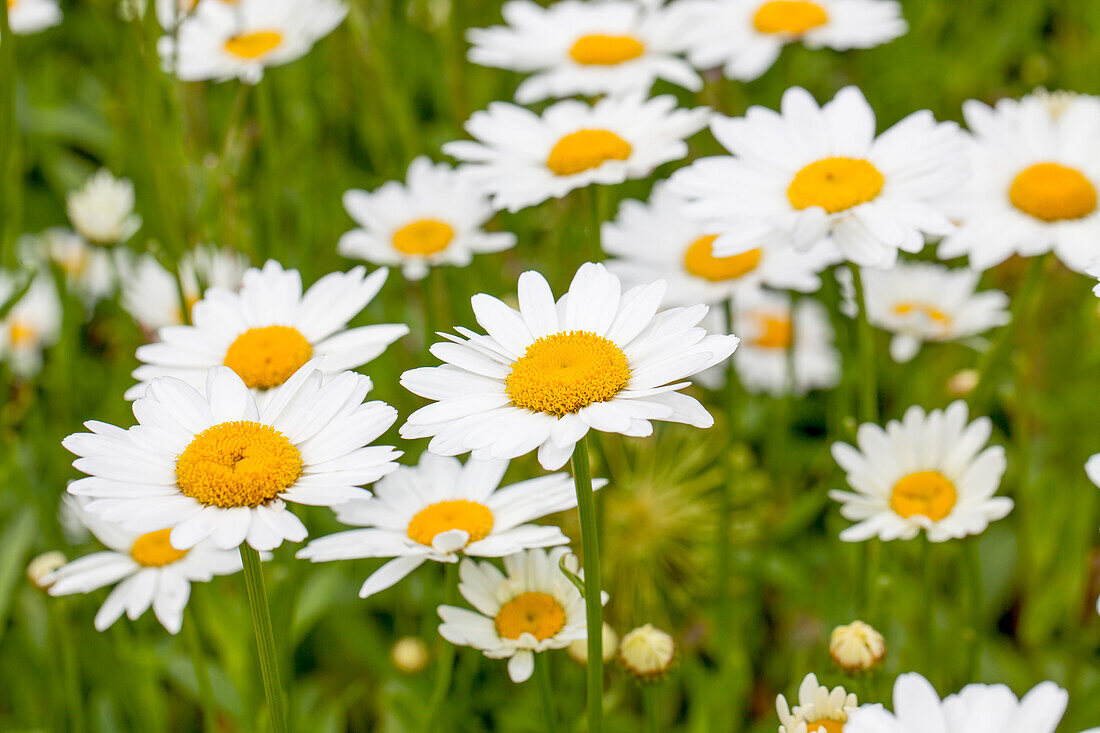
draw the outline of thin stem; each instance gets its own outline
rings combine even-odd
[[[644,733],[658,733],[659,729],[658,724],[656,693],[656,689],[654,685],[650,683],[643,683],[641,687],[641,694],[644,718]]]
[[[546,653],[535,653],[535,669],[534,673],[541,700],[546,726],[548,733],[557,733],[558,728],[551,683],[551,677]]]
[[[286,701],[279,679],[279,671],[270,613],[258,551],[243,542],[239,549],[243,565],[255,637],[257,644],[263,683],[271,721],[271,726],[274,733],[287,733],[287,722]]]
[[[731,531],[734,506],[734,494],[739,472],[731,469],[721,491],[715,551],[718,583],[716,628],[730,629],[732,613],[732,598],[730,590],[730,579],[732,575]],[[739,410],[741,389],[732,356],[726,363],[725,411],[727,419],[726,430],[730,443],[740,436]],[[726,321],[725,333],[733,334],[736,317],[735,303],[731,296],[723,309]]]
[[[859,267],[852,267],[853,280],[858,307],[857,336],[860,369],[857,375],[860,385],[860,421],[873,423],[878,421],[878,404],[874,346],[874,333],[867,314],[865,296]]]
[[[9,2],[0,9],[0,74],[6,82],[0,94],[0,177],[0,194],[4,205],[0,212],[0,265],[7,267],[14,261],[14,240],[21,233],[22,207],[22,141],[19,133],[16,102],[18,82],[15,48],[17,44],[9,24]]]
[[[450,689],[453,675],[456,651],[456,646],[440,638],[441,645],[436,666],[436,676],[434,682],[427,715],[422,730],[426,733],[435,730],[436,724],[444,702]],[[445,605],[451,605],[456,601],[458,577],[458,563],[450,563],[445,565],[443,601]]]
[[[582,541],[586,613],[587,643],[587,705],[588,733],[598,733],[602,732],[603,704],[603,674],[601,578],[600,560],[594,496],[589,465],[588,440],[586,435],[577,442],[572,457],[572,468],[578,503]]]
[[[203,731],[213,731],[217,729],[217,716],[216,703],[211,683],[206,659],[197,625],[192,616],[185,614],[183,621],[184,632],[192,661],[197,683],[197,688],[203,719]]]
[[[966,681],[980,680],[981,666],[981,642],[982,614],[981,609],[982,589],[980,553],[978,543],[978,535],[965,540],[963,549],[966,568],[965,578],[970,590],[967,595],[969,608],[968,621],[970,627],[969,631]]]

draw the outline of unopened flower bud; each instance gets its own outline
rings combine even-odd
[[[605,622],[602,631],[602,655],[605,663],[610,662],[615,656],[618,649],[619,639],[617,633]],[[578,663],[583,665],[587,664],[587,639],[578,639],[567,647],[568,655]]]
[[[28,565],[26,571],[28,580],[34,585],[44,590],[48,588],[52,583],[44,580],[47,576],[67,563],[67,557],[60,551],[49,551],[36,556]]]
[[[887,653],[884,637],[871,626],[857,619],[850,624],[836,627],[831,634],[829,645],[830,655],[835,664],[843,670],[850,673],[866,671],[878,665]]]
[[[659,677],[667,671],[673,662],[675,654],[675,642],[669,634],[655,627],[650,623],[629,632],[622,638],[619,648],[619,661],[626,670],[640,679],[647,680]]]
[[[391,659],[395,667],[400,671],[407,674],[415,674],[425,669],[428,663],[429,652],[426,644],[420,637],[406,636],[397,640],[391,650]]]
[[[949,378],[947,384],[948,391],[954,396],[964,396],[973,391],[978,384],[979,378],[979,373],[973,369],[965,369],[956,373]]]

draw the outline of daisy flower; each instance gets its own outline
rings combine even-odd
[[[1004,518],[1014,506],[1011,498],[994,496],[1006,466],[1005,450],[1000,446],[984,447],[992,432],[992,422],[985,416],[967,424],[968,410],[964,401],[956,401],[943,410],[925,411],[916,405],[909,408],[901,421],[888,421],[885,430],[871,423],[861,424],[857,432],[858,449],[840,441],[832,445],[832,456],[847,474],[847,480],[853,491],[829,491],[829,497],[841,503],[841,515],[858,523],[840,533],[841,541],[862,541],[877,536],[880,540],[913,539],[923,529],[932,543],[982,533],[990,522]]]
[[[960,228],[940,245],[940,257],[968,255],[971,266],[984,270],[1016,254],[1028,256],[1052,251],[1067,267],[1081,273],[1100,252],[1100,211],[1097,206],[1100,171],[1100,98],[1083,95],[1030,95],[1019,101],[1002,99],[993,108],[972,99],[963,105],[963,115],[972,133],[966,150],[974,173],[956,201],[954,216],[961,220]]]
[[[57,25],[61,22],[62,13],[57,0],[7,0],[9,26],[14,34],[26,34],[35,33]]]
[[[475,647],[491,659],[508,659],[508,673],[513,682],[523,682],[532,675],[535,653],[568,647],[575,640],[586,638],[584,598],[558,565],[564,559],[569,571],[579,575],[575,556],[569,554],[568,548],[557,547],[550,550],[532,549],[504,557],[504,573],[491,563],[463,559],[459,567],[459,592],[476,611],[445,605],[439,607],[438,612],[443,622],[439,627],[439,634],[452,644]]]
[[[845,729],[845,723],[858,705],[857,696],[840,686],[830,689],[819,684],[815,674],[810,673],[803,679],[798,691],[798,705],[790,708],[784,694],[777,695],[776,708],[780,722],[779,733],[818,733],[823,730],[827,733],[839,733]]]
[[[75,230],[91,242],[106,245],[121,243],[131,238],[141,226],[142,218],[134,213],[135,201],[135,192],[133,184],[129,179],[116,179],[107,169],[101,169],[87,180],[81,188],[69,193],[67,197],[67,213]]]
[[[822,285],[818,273],[840,259],[838,251],[828,243],[819,244],[807,252],[800,252],[785,244],[774,244],[725,257],[714,257],[713,245],[718,235],[696,219],[685,215],[685,201],[662,182],[655,186],[648,202],[628,200],[622,202],[616,220],[602,224],[600,238],[604,250],[614,258],[604,264],[628,285],[642,284],[665,278],[668,283],[667,301],[673,305],[712,304],[726,301],[739,292],[756,290],[762,285],[811,293]]]
[[[381,401],[362,402],[372,385],[367,377],[347,371],[323,383],[316,361],[308,362],[272,394],[262,409],[243,381],[229,367],[210,368],[204,395],[179,379],[168,377],[152,380],[145,395],[132,406],[139,425],[126,429],[95,421],[84,423],[91,432],[69,435],[62,445],[78,456],[73,466],[89,475],[68,485],[69,493],[93,498],[85,508],[106,521],[120,522],[131,531],[146,532],[171,528],[171,546],[187,550],[208,537],[220,549],[236,548],[244,541],[257,550],[272,550],[285,540],[300,541],[308,535],[301,521],[286,508],[286,501],[315,506],[331,506],[370,494],[360,487],[396,469],[394,459],[402,454],[389,446],[370,446],[396,419],[396,411]]]
[[[647,93],[658,78],[695,91],[702,89],[702,81],[691,65],[679,56],[686,46],[684,17],[674,6],[664,6],[661,1],[609,0],[605,2],[584,2],[580,0],[561,0],[545,8],[530,0],[511,0],[503,5],[502,13],[507,25],[468,30],[467,37],[472,46],[467,56],[472,63],[533,74],[516,89],[516,101],[523,104],[578,95],[593,97],[608,94]]]
[[[400,266],[407,279],[422,279],[431,266],[448,264],[463,267],[470,264],[473,254],[503,251],[516,245],[516,236],[509,232],[486,232],[482,227],[493,217],[495,210],[489,203],[488,196],[459,172],[445,164],[434,164],[424,155],[411,161],[404,184],[392,180],[372,192],[355,189],[347,191],[343,198],[345,208],[360,227],[345,233],[338,242],[337,251],[345,257],[355,257],[380,265]]]
[[[810,49],[829,48],[840,51],[869,48],[886,43],[906,33],[908,28],[899,3],[892,0],[703,0],[684,4],[684,13],[691,21],[686,39],[691,60],[698,68],[705,69],[721,66],[728,77],[747,82],[758,78],[774,64],[786,44],[800,42]]]
[[[493,206],[513,212],[595,183],[613,184],[650,175],[659,165],[685,157],[689,151],[685,139],[704,127],[710,114],[707,108],[676,109],[676,99],[669,94],[645,100],[639,93],[601,99],[591,106],[576,100],[559,101],[540,114],[506,102],[494,102],[484,111],[475,112],[464,127],[477,141],[455,141],[444,144],[444,152],[466,163],[465,167],[491,196]]]
[[[158,49],[168,68],[173,69],[180,79],[190,81],[210,79],[221,81],[236,78],[247,84],[259,83],[266,67],[289,63],[307,54],[315,42],[327,35],[342,22],[348,11],[347,5],[340,0],[240,0],[221,2],[199,2],[191,13],[180,21],[175,36],[165,35],[159,40]]]
[[[400,435],[409,439],[433,436],[428,450],[441,455],[456,455],[470,451],[478,459],[509,459],[537,449],[539,461],[549,471],[563,466],[577,443],[591,429],[643,437],[652,433],[652,419],[679,422],[708,428],[714,420],[695,399],[679,392],[688,376],[728,359],[738,344],[735,336],[709,335],[697,325],[709,310],[703,305],[658,312],[666,285],[661,281],[622,292],[620,281],[600,264],[586,263],[577,272],[566,295],[556,302],[546,280],[536,271],[525,272],[518,281],[518,312],[490,295],[480,294],[471,298],[475,317],[488,336],[464,329],[431,347],[431,353],[446,364],[406,371],[400,382],[414,394],[437,401],[411,414]]]
[[[20,293],[26,281],[7,272],[0,270],[0,308],[5,308],[14,296],[20,297],[0,319],[0,360],[7,362],[13,374],[21,379],[31,377],[41,369],[43,361],[43,350],[57,342],[60,332],[63,314],[60,301],[52,279],[48,274],[35,275],[25,292]]]
[[[337,519],[345,524],[367,528],[335,533],[312,541],[297,555],[315,562],[373,557],[394,557],[368,578],[358,593],[362,599],[394,585],[426,561],[458,563],[460,556],[500,557],[533,548],[567,544],[568,539],[557,526],[530,524],[531,520],[576,507],[576,496],[570,475],[562,473],[541,477],[498,488],[509,461],[468,461],[464,466],[455,458],[423,453],[416,467],[403,467],[379,481],[371,498],[351,501],[335,508]],[[595,481],[594,488],[601,488],[606,481]]]
[[[216,575],[226,575],[238,572],[243,567],[237,551],[216,549],[208,543],[200,543],[188,550],[178,550],[169,543],[169,529],[142,534],[130,532],[115,524],[106,522],[82,509],[78,500],[66,496],[70,509],[96,538],[109,549],[85,556],[66,564],[43,577],[39,582],[53,596],[87,593],[116,584],[95,616],[94,624],[97,631],[104,631],[124,614],[134,621],[151,607],[157,619],[170,634],[177,634],[180,629],[192,582],[208,582]]]
[[[22,239],[20,243],[21,253],[26,260],[44,264],[54,262],[64,271],[68,290],[78,296],[88,309],[111,294],[115,286],[115,275],[109,252],[103,248],[89,244],[83,237],[64,227],[53,227],[42,232]]]
[[[160,376],[175,376],[200,389],[211,366],[226,365],[235,371],[262,402],[313,356],[326,356],[321,366],[327,377],[363,365],[382,353],[386,347],[409,331],[405,324],[384,324],[347,328],[347,323],[359,313],[380,290],[388,273],[384,267],[367,276],[364,266],[326,275],[303,293],[300,272],[283,269],[279,263],[269,260],[262,269],[251,268],[244,273],[240,290],[236,292],[217,287],[210,288],[192,308],[192,325],[164,327],[159,332],[160,342],[139,346],[136,356],[143,363],[132,374],[140,382],[125,393],[128,400],[142,396],[150,380]]]
[[[829,237],[848,260],[863,266],[888,267],[896,260],[898,249],[915,253],[924,247],[924,235],[940,236],[954,228],[939,208],[941,201],[961,185],[966,175],[962,136],[954,122],[937,123],[929,110],[913,113],[875,138],[875,115],[860,90],[847,86],[821,108],[806,90],[795,87],[784,92],[780,113],[761,107],[751,107],[743,118],[717,118],[710,125],[715,138],[734,155],[703,158],[672,175],[673,190],[689,199],[688,211],[720,234],[714,244],[714,256],[729,256],[778,242],[806,250]]]

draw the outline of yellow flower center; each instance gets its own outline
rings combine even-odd
[[[793,328],[790,318],[782,315],[767,314],[758,316],[757,321],[760,329],[761,335],[754,340],[754,345],[761,348],[782,349],[787,349],[791,347],[793,340]]]
[[[250,329],[239,335],[228,348],[223,363],[237,373],[250,389],[270,389],[281,385],[311,358],[313,352],[310,344],[296,328],[284,326],[270,326]]]
[[[1097,208],[1097,190],[1085,175],[1076,169],[1055,163],[1047,162],[1029,166],[1016,176],[1009,190],[1009,200],[1019,210],[1035,218],[1048,222],[1080,219],[1092,213]]]
[[[607,66],[614,65],[637,58],[644,54],[645,48],[644,44],[634,37],[627,35],[608,35],[594,34],[583,36],[577,39],[570,49],[569,54],[572,59],[579,64],[586,65],[600,65]]]
[[[844,721],[824,718],[819,719],[807,722],[807,733],[815,733],[823,728],[826,733],[842,733],[844,726]]]
[[[623,351],[610,340],[587,331],[571,331],[552,334],[541,338],[529,345],[523,355],[515,361],[505,381],[505,388],[514,406],[559,416],[575,412],[591,404],[610,400],[626,386],[631,376],[627,358]]]
[[[444,250],[451,242],[455,234],[454,229],[446,223],[435,219],[424,219],[407,224],[395,232],[392,238],[392,243],[395,249],[404,254],[418,256],[428,256]]]
[[[894,485],[890,500],[891,509],[901,517],[906,518],[916,515],[924,516],[933,521],[940,521],[949,515],[957,501],[957,492],[953,483],[937,471],[921,471],[904,476]]]
[[[196,435],[176,461],[177,483],[182,493],[204,504],[222,507],[254,507],[272,500],[295,483],[302,472],[302,455],[288,438],[270,426],[252,421],[234,421],[215,425]]]
[[[141,535],[135,540],[130,549],[131,556],[135,562],[146,567],[162,567],[179,561],[187,554],[187,550],[179,550],[173,547],[169,540],[172,529],[165,529]]]
[[[816,3],[799,0],[774,0],[765,3],[758,8],[753,18],[753,24],[756,30],[762,33],[800,35],[813,28],[825,25],[828,20],[827,12]]]
[[[623,161],[628,159],[632,151],[632,145],[616,134],[606,129],[582,129],[562,137],[553,147],[546,162],[547,167],[555,174],[561,176],[574,175],[595,168],[611,160]]]
[[[465,500],[449,500],[432,504],[419,511],[410,521],[407,528],[408,537],[418,543],[429,547],[437,535],[443,532],[458,529],[467,532],[469,536],[468,544],[479,541],[490,535],[495,520],[490,509],[481,503]]]
[[[564,628],[566,620],[565,608],[550,594],[538,592],[524,592],[503,605],[495,618],[495,626],[499,637],[515,640],[525,633],[529,633],[540,641],[553,637]]]
[[[720,282],[739,278],[754,270],[760,263],[762,252],[759,248],[750,250],[743,253],[725,257],[715,257],[712,252],[717,235],[706,235],[694,241],[687,249],[684,256],[684,265],[686,270],[693,275],[714,282]]]
[[[949,327],[952,319],[949,315],[929,304],[918,302],[901,302],[892,307],[895,314],[901,316],[922,315],[929,320],[945,328]]]
[[[280,45],[284,37],[278,31],[267,30],[233,36],[225,42],[225,51],[244,59],[256,59],[268,53]]]
[[[37,329],[30,324],[24,322],[16,321],[10,325],[9,337],[11,345],[16,348],[33,344],[37,338]]]
[[[787,189],[788,198],[793,207],[800,210],[813,206],[822,207],[828,214],[834,214],[875,199],[881,191],[884,181],[882,174],[867,160],[842,157],[828,157],[814,162],[799,170]]]

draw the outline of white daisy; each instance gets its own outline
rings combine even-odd
[[[364,582],[359,594],[362,599],[394,585],[426,561],[455,563],[461,556],[500,557],[526,549],[567,544],[568,539],[557,526],[531,524],[531,520],[576,507],[576,496],[570,475],[562,473],[545,476],[498,488],[509,462],[470,460],[464,466],[455,458],[443,457],[424,452],[415,468],[403,466],[377,483],[372,498],[351,501],[335,508],[337,519],[346,524],[368,528],[341,532],[311,541],[297,556],[314,562],[372,557],[393,557],[392,561],[382,566]],[[602,487],[606,481],[594,481],[594,489]]]
[[[359,313],[381,289],[388,273],[384,267],[368,275],[362,265],[347,272],[329,272],[304,293],[298,270],[284,270],[278,262],[268,261],[262,269],[253,268],[245,271],[239,292],[213,287],[192,308],[192,325],[164,327],[159,332],[160,342],[139,346],[136,357],[144,363],[132,373],[140,382],[125,393],[128,400],[142,396],[149,381],[160,376],[174,376],[200,389],[211,366],[224,365],[233,369],[263,402],[267,393],[281,385],[304,364],[315,356],[326,356],[321,366],[326,376],[362,366],[383,352],[388,345],[409,332],[405,324],[377,324],[347,329],[347,323]]]
[[[200,543],[188,550],[177,550],[169,542],[170,530],[165,529],[143,534],[132,533],[115,524],[104,521],[83,509],[74,497],[65,497],[70,509],[107,549],[73,560],[45,576],[40,582],[54,596],[91,592],[117,583],[102,605],[94,620],[95,629],[103,632],[124,614],[134,621],[151,607],[159,622],[169,633],[176,634],[180,629],[192,582],[208,582],[216,575],[226,575],[238,572],[242,567],[239,553],[233,550],[219,550],[207,543]]]
[[[174,69],[180,79],[188,81],[210,79],[221,81],[236,78],[247,84],[259,83],[266,67],[289,63],[307,54],[315,42],[327,35],[342,22],[348,11],[347,5],[340,0],[237,0],[233,2],[199,2],[192,12],[180,22],[175,37],[166,34],[159,40],[158,49],[168,69]]]
[[[7,0],[9,26],[14,34],[27,34],[34,33],[59,24],[62,18],[62,13],[57,0]]]
[[[0,360],[7,362],[12,373],[19,378],[29,378],[41,369],[43,361],[43,350],[57,342],[60,332],[63,313],[56,289],[52,279],[47,273],[35,275],[29,286],[23,291],[27,280],[0,269],[0,308],[6,308],[12,298],[19,297],[0,319]]]
[[[459,567],[459,592],[476,611],[444,605],[437,610],[443,622],[439,628],[440,635],[451,643],[479,648],[490,659],[508,659],[508,675],[517,683],[527,680],[532,674],[535,653],[568,647],[575,640],[586,638],[584,598],[558,565],[564,557],[570,572],[583,576],[577,569],[576,557],[570,554],[568,548],[558,547],[549,550],[533,549],[504,557],[504,573],[491,563],[463,559]]]
[[[983,270],[1015,254],[1027,256],[1053,251],[1066,266],[1081,273],[1100,252],[1100,216],[1097,193],[1100,182],[1100,98],[1085,95],[1071,96],[1030,95],[1019,101],[1002,99],[992,108],[972,99],[963,104],[963,114],[972,133],[967,150],[974,174],[956,200],[953,215],[962,221],[959,229],[939,246],[940,257],[968,255],[971,266]]]
[[[355,189],[347,191],[343,198],[345,208],[360,227],[342,235],[336,248],[343,256],[360,258],[376,264],[401,266],[405,278],[423,279],[431,266],[447,264],[462,267],[469,265],[475,253],[498,252],[515,246],[516,236],[509,232],[487,232],[482,228],[496,213],[486,194],[470,182],[466,176],[445,164],[434,164],[424,155],[413,160],[409,167],[405,183],[390,181],[372,192]]]
[[[702,80],[690,65],[678,55],[685,50],[685,19],[675,6],[663,6],[662,1],[610,0],[603,2],[584,2],[580,0],[561,0],[545,8],[530,0],[511,0],[503,5],[502,13],[507,25],[468,30],[467,37],[472,45],[467,56],[472,63],[533,74],[517,88],[515,99],[523,105],[547,99],[583,95],[593,97],[606,94],[647,93],[657,79],[663,79],[693,91],[702,89]]]
[[[595,183],[613,184],[650,175],[658,165],[685,157],[689,148],[684,140],[703,128],[710,114],[706,108],[676,109],[676,99],[668,94],[647,100],[637,94],[604,98],[591,105],[570,99],[552,104],[541,115],[510,103],[494,102],[484,111],[475,112],[464,127],[477,141],[453,141],[443,145],[443,151],[467,163],[465,167],[491,196],[493,205],[513,212]]]
[[[807,249],[829,236],[847,259],[862,266],[888,267],[896,260],[898,249],[915,253],[924,246],[924,235],[945,235],[954,228],[939,208],[944,197],[950,195],[966,178],[962,136],[954,122],[937,123],[929,110],[913,113],[875,138],[875,115],[859,89],[847,86],[821,108],[806,90],[795,87],[784,92],[780,113],[761,107],[751,107],[743,118],[717,118],[710,124],[715,138],[734,155],[704,158],[672,175],[673,190],[690,199],[688,211],[721,234],[714,244],[715,256],[729,256],[777,242]]]
[[[305,527],[286,507],[285,501],[318,506],[330,506],[369,495],[362,487],[397,468],[394,459],[402,454],[389,446],[370,446],[396,419],[396,411],[381,401],[362,402],[372,385],[367,377],[347,371],[323,383],[316,361],[308,362],[272,394],[262,409],[240,378],[227,366],[209,369],[205,396],[181,380],[167,377],[151,381],[146,395],[132,406],[139,425],[126,429],[95,421],[84,424],[92,432],[69,435],[62,444],[79,457],[72,465],[90,475],[68,485],[70,494],[93,497],[86,510],[140,533],[172,527],[171,545],[185,550],[210,536],[215,546],[227,550],[246,542],[257,550],[272,550],[285,540],[300,541],[307,535]]]
[[[134,212],[135,194],[133,183],[128,179],[116,179],[107,169],[101,169],[86,180],[81,188],[70,192],[67,197],[67,213],[75,230],[91,242],[108,245],[124,242],[132,237],[140,227],[142,218]]]
[[[943,410],[925,411],[916,405],[909,408],[901,421],[889,421],[884,429],[872,423],[860,424],[857,433],[858,449],[840,441],[832,445],[832,456],[847,474],[847,482],[854,491],[830,491],[828,496],[841,503],[841,515],[858,523],[840,532],[841,541],[862,541],[877,536],[880,540],[914,539],[922,528],[932,543],[982,533],[990,522],[1004,518],[1014,506],[1011,498],[994,496],[1006,466],[1005,450],[1000,445],[983,448],[991,435],[992,423],[986,416],[967,424],[968,410],[964,401],[956,401]]]
[[[662,182],[655,186],[648,202],[628,200],[622,202],[616,220],[602,224],[600,238],[604,250],[615,258],[604,264],[627,285],[644,284],[660,279],[668,280],[667,300],[672,305],[709,304],[724,302],[737,293],[756,290],[762,285],[808,292],[817,290],[821,284],[818,273],[841,258],[835,248],[825,241],[805,253],[784,244],[772,243],[768,246],[725,257],[714,257],[712,248],[717,235],[698,220],[685,214],[685,201],[674,193]]]
[[[691,60],[699,68],[706,69],[721,66],[728,77],[744,81],[756,79],[771,67],[786,44],[800,42],[808,48],[830,48],[839,51],[868,48],[886,43],[906,33],[908,28],[899,3],[891,0],[697,0],[684,3],[684,13],[690,20],[687,40]]]
[[[780,722],[779,733],[841,733],[848,718],[858,705],[857,696],[838,686],[832,689],[819,685],[815,674],[810,673],[803,679],[798,692],[798,705],[790,708],[784,694],[777,695],[776,708]]]
[[[53,227],[35,235],[30,235],[20,240],[21,255],[28,261],[32,261],[44,266],[51,262],[55,263],[64,271],[68,289],[79,297],[87,308],[91,308],[99,301],[110,296],[115,286],[115,275],[109,250],[90,244],[82,237],[66,227]]]
[[[577,271],[567,294],[556,302],[546,280],[536,271],[525,272],[518,281],[518,312],[490,295],[478,294],[471,299],[475,317],[488,336],[458,327],[459,336],[445,336],[450,342],[433,344],[430,352],[446,364],[406,371],[400,382],[413,393],[437,401],[413,413],[400,431],[406,439],[434,436],[428,448],[439,455],[457,455],[471,450],[475,459],[512,459],[537,448],[540,464],[552,471],[566,463],[576,444],[591,429],[643,437],[652,433],[652,420],[665,420],[709,428],[714,420],[695,399],[676,391],[688,385],[682,380],[730,357],[739,340],[734,336],[710,335],[697,326],[709,310],[703,305],[658,312],[666,284],[661,281],[621,292],[620,281],[600,264],[586,263]]]

